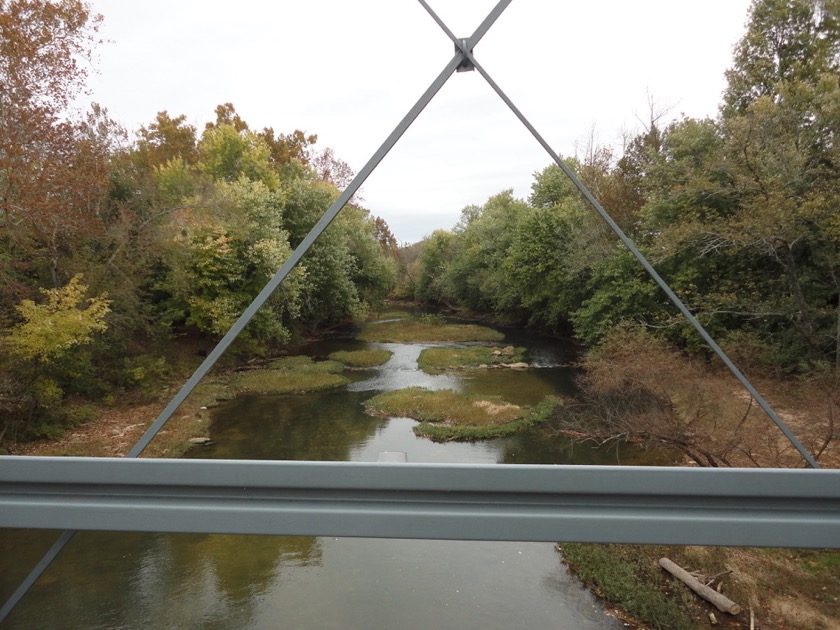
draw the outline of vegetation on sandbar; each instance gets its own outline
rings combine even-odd
[[[377,313],[368,320],[373,321],[382,321],[396,319],[403,319],[410,318],[412,314],[407,311],[401,310],[396,310],[392,311],[386,311]]]
[[[403,319],[392,321],[372,322],[365,325],[357,337],[360,340],[370,342],[398,343],[437,342],[449,342],[456,343],[474,341],[500,341],[504,338],[504,334],[490,328],[473,324],[450,324],[437,319],[423,317]]]
[[[456,347],[445,347],[426,348],[419,354],[418,365],[423,371],[432,374],[438,374],[448,370],[461,369],[474,369],[484,367],[499,367],[522,361],[526,348],[508,346],[503,348],[487,346]]]
[[[370,350],[346,351],[337,351],[330,354],[329,359],[339,362],[349,368],[368,368],[378,366],[387,362],[393,354],[392,352],[384,349],[372,349]]]
[[[230,387],[238,393],[270,394],[303,393],[339,388],[347,385],[349,381],[339,373],[345,368],[341,363],[334,361],[314,362],[309,356],[301,356],[286,357],[272,361],[267,369],[252,370],[235,374],[230,379]]]
[[[559,403],[557,399],[549,398],[532,408],[523,407],[509,403],[497,397],[467,395],[448,390],[432,391],[417,387],[409,388],[380,394],[368,400],[367,411],[372,414],[409,417],[421,422],[414,429],[415,434],[438,441],[489,439],[511,434],[549,419]]]

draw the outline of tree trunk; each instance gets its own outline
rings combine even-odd
[[[713,589],[707,587],[686,571],[667,558],[661,558],[659,561],[660,566],[684,583],[699,596],[716,606],[719,610],[736,616],[741,611],[741,607]]]

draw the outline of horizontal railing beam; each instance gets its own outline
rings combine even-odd
[[[840,548],[840,470],[654,468],[650,467],[467,465],[324,462],[12,457],[0,457],[0,527],[94,530],[223,533],[442,539]]]

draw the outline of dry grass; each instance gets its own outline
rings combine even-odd
[[[750,629],[750,612],[752,608],[756,628],[779,630],[837,630],[840,626],[840,554],[830,551],[810,550],[648,546],[636,545],[562,545],[565,560],[602,597],[619,607],[642,627],[661,628],[684,627],[709,628],[709,613],[714,612],[722,628]],[[658,567],[658,559],[664,555],[741,606],[742,612],[735,616],[722,613],[695,595],[680,582]],[[685,620],[678,623],[674,605],[679,608],[679,617]],[[662,594],[666,595],[670,603],[662,602]]]
[[[764,467],[802,467],[804,459],[738,381],[722,366],[710,365],[701,358],[689,358],[657,339],[638,331],[624,330],[622,335],[608,338],[597,354],[589,354],[583,361],[584,373],[580,398],[565,408],[559,429],[603,439],[628,438],[656,445],[666,444],[683,452],[686,464],[707,466]],[[826,466],[839,464],[834,418],[840,413],[837,388],[825,379],[799,380],[764,380],[753,377],[753,383],[798,438]]]
[[[612,434],[647,436],[682,445],[686,464],[756,467],[804,467],[804,459],[730,373],[721,366],[689,358],[645,336],[629,334],[606,345],[600,354],[587,360],[589,399]],[[749,628],[749,608],[754,610],[757,628],[787,630],[840,630],[840,551],[682,547],[651,547],[616,545],[627,567],[649,567],[663,554],[688,569],[710,577],[726,570],[721,590],[745,609],[735,620],[717,612],[718,619],[732,628]],[[752,383],[809,451],[818,456],[821,467],[834,468],[840,466],[834,419],[839,414],[837,383],[828,377],[813,376],[809,379],[757,377],[745,370]],[[652,585],[658,590],[682,588],[663,573],[635,572],[640,588]],[[685,607],[699,627],[708,627],[708,606],[698,600]],[[583,545],[577,550],[584,557],[600,557],[599,545]],[[669,627],[649,621],[651,627]]]

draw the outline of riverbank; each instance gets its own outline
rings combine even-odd
[[[621,545],[558,544],[565,563],[601,599],[620,610],[640,628],[666,628],[670,630],[689,630],[717,626],[722,628],[792,630],[835,630],[840,627],[840,552],[833,550],[771,549]],[[741,606],[742,611],[734,616],[721,612],[695,595],[685,586],[660,568],[658,562],[661,557],[669,558]]]

